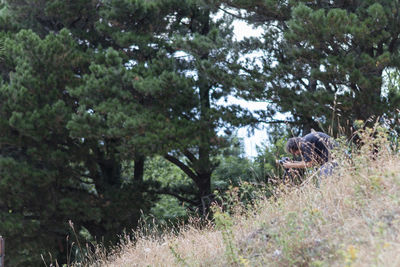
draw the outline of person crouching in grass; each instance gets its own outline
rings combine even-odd
[[[302,169],[319,166],[318,172],[320,177],[324,177],[331,176],[337,164],[332,161],[331,151],[334,146],[334,142],[332,138],[328,135],[324,133],[320,132],[313,132],[301,137],[294,137],[289,139],[286,144],[285,148],[286,152],[298,157],[302,159],[298,161],[286,161],[282,162],[282,166],[286,169]]]

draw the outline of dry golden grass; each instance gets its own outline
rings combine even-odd
[[[300,187],[281,187],[277,190],[274,198],[259,201],[254,209],[243,215],[225,216],[217,227],[211,225],[200,230],[196,227],[186,226],[179,235],[167,234],[161,237],[138,237],[137,243],[128,240],[107,260],[98,261],[94,266],[270,266],[400,266],[400,156],[388,151],[386,144],[381,144],[381,151],[371,160],[371,146],[364,146],[359,156],[354,156],[351,162],[342,156],[340,170],[332,177],[322,180],[318,188],[312,181],[312,176]]]

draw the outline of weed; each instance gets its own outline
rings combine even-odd
[[[183,266],[188,267],[189,265],[182,256],[178,253],[176,248],[176,244],[171,244],[170,243],[169,248],[177,263],[181,266]]]
[[[357,255],[359,251],[360,250],[355,247],[356,246],[350,245],[344,250],[339,251],[339,253],[343,255],[345,262],[345,266],[349,267],[354,266],[354,264],[357,259]]]
[[[225,253],[228,260],[231,264],[234,264],[239,265],[240,261],[240,257],[238,255],[238,250],[236,246],[235,247],[234,237],[232,229],[233,225],[233,222],[229,214],[216,211],[214,215],[216,227],[221,231],[222,236],[225,247]]]

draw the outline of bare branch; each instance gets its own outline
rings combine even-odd
[[[295,124],[297,123],[293,121],[283,120],[274,120],[270,121],[262,120],[258,120],[259,123],[275,124],[287,123],[288,124]]]
[[[172,196],[178,199],[179,201],[186,202],[194,206],[200,205],[199,204],[199,203],[195,201],[188,199],[177,194],[164,189],[165,190],[158,190],[160,191],[154,190],[146,191],[149,193],[154,193],[159,194]]]
[[[167,154],[163,157],[166,159],[177,166],[186,174],[197,184],[199,183],[199,180],[197,175],[186,165],[178,159],[168,154]]]
[[[197,160],[196,158],[189,150],[185,149],[184,154],[192,163],[196,161]]]

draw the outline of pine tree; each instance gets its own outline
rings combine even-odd
[[[86,190],[82,190],[79,176],[76,176],[80,169],[79,165],[86,153],[83,148],[74,140],[69,138],[65,126],[74,110],[74,101],[67,93],[66,86],[73,86],[80,82],[74,74],[74,69],[82,65],[81,55],[74,50],[74,42],[65,30],[57,36],[49,35],[44,41],[30,31],[23,31],[5,41],[5,64],[12,70],[9,74],[9,82],[1,84],[0,93],[0,129],[0,214],[1,220],[0,231],[7,240],[8,252],[7,264],[15,266],[20,265],[40,264],[40,253],[45,254],[50,252],[57,257],[57,247],[65,247],[65,238],[68,231],[66,225],[68,220],[85,221],[95,220],[99,211],[88,207],[91,197]]]
[[[10,251],[8,259],[10,264],[36,264],[40,260],[40,253],[47,255],[49,251],[60,262],[67,257],[65,240],[70,230],[67,221],[71,220],[78,232],[87,231],[86,237],[102,239],[107,244],[118,239],[118,234],[136,227],[141,213],[146,211],[157,196],[145,192],[151,186],[140,180],[143,175],[143,157],[135,153],[133,158],[135,162],[134,179],[122,171],[125,158],[120,150],[120,141],[115,138],[77,138],[72,136],[66,125],[78,111],[80,100],[70,94],[83,82],[82,76],[89,71],[89,61],[96,55],[105,52],[100,45],[109,45],[119,47],[102,29],[96,30],[95,25],[100,22],[101,11],[104,5],[93,1],[36,1],[35,3],[23,1],[8,1],[0,19],[10,22],[7,27],[3,25],[5,43],[4,62],[1,66],[4,80],[1,91],[2,139],[0,143],[1,170],[3,177],[1,187],[2,195],[0,201],[5,224],[0,230],[7,239]],[[27,227],[25,236],[18,235],[19,227],[28,223],[36,224],[37,228]],[[22,28],[29,28],[35,31],[22,31],[16,36],[12,36]],[[39,225],[43,229],[49,229],[47,236],[38,229]],[[27,205],[29,199],[44,199]],[[20,194],[13,194],[13,183]],[[24,218],[25,214],[31,214],[32,218]],[[16,224],[16,228],[10,227],[12,221]],[[26,192],[27,199],[20,197]],[[73,241],[72,236],[69,240],[70,246]],[[69,31],[61,30],[67,26]]]
[[[189,72],[196,74],[189,79],[194,86],[190,89],[196,96],[197,102],[192,108],[192,115],[186,125],[192,134],[186,136],[190,138],[180,149],[166,155],[166,159],[180,167],[194,182],[199,190],[198,196],[203,214],[208,213],[208,206],[213,198],[211,190],[211,176],[218,163],[215,158],[227,144],[226,139],[217,134],[222,129],[229,130],[233,127],[254,123],[256,121],[249,112],[237,105],[228,104],[225,99],[229,96],[239,95],[246,77],[240,77],[239,56],[235,51],[232,28],[230,26],[231,18],[226,16],[219,20],[214,20],[213,15],[218,11],[211,6],[198,4],[190,5],[187,15],[189,19],[188,28],[183,27],[180,32],[180,36],[175,37],[174,44],[178,51],[184,52],[184,56],[176,60],[178,72]],[[178,93],[177,98],[182,97]]]
[[[67,128],[67,124],[78,110],[79,100],[73,97],[69,91],[82,83],[81,73],[87,69],[89,59],[91,55],[82,51],[69,31],[63,29],[57,34],[49,34],[43,39],[31,31],[23,30],[4,39],[4,69],[10,71],[6,80],[2,82],[0,89],[0,218],[0,232],[7,240],[8,251],[6,263],[13,266],[41,265],[40,253],[46,256],[51,253],[53,258],[66,263],[67,251],[75,240],[68,222],[72,220],[78,233],[89,233],[77,238],[103,238],[107,245],[111,241],[116,241],[124,229],[131,229],[137,226],[141,210],[145,212],[154,200],[154,196],[145,193],[144,184],[129,183],[127,178],[122,175],[122,163],[119,157],[119,153],[112,142],[102,143],[96,140],[74,138]]]
[[[382,90],[382,74],[384,70],[399,67],[398,49],[399,45],[399,31],[398,26],[400,17],[398,1],[283,1],[272,0],[268,1],[226,1],[228,5],[245,8],[248,15],[247,19],[255,25],[265,25],[264,43],[254,41],[252,45],[265,51],[264,70],[265,78],[259,80],[266,85],[262,95],[273,104],[271,108],[279,112],[291,112],[292,122],[306,132],[313,128],[327,131],[329,126],[338,131],[338,125],[345,126],[348,130],[356,119],[365,121],[388,113],[387,105],[395,99],[386,96]],[[398,102],[389,105],[400,106]]]
[[[132,159],[132,154],[159,154],[182,169],[193,181],[198,191],[194,198],[187,201],[197,203],[203,214],[207,213],[212,196],[211,187],[211,175],[217,164],[213,159],[227,142],[217,134],[221,130],[256,122],[250,113],[237,105],[229,105],[220,101],[242,89],[245,79],[239,75],[240,67],[238,63],[239,56],[235,53],[229,18],[213,19],[216,9],[201,2],[191,1],[150,2],[110,1],[110,11],[103,13],[104,23],[99,26],[101,31],[107,32],[118,46],[111,48],[91,66],[91,74],[85,77],[86,85],[79,88],[73,93],[80,99],[81,109],[80,113],[69,125],[76,136],[87,137],[93,132],[102,135],[119,140],[120,149],[130,153],[124,154]],[[147,18],[142,18],[141,13],[134,17],[126,16],[125,10],[146,10],[153,19],[150,25],[152,32],[138,31],[135,20],[142,20],[146,29]],[[91,127],[81,127],[86,123]]]

